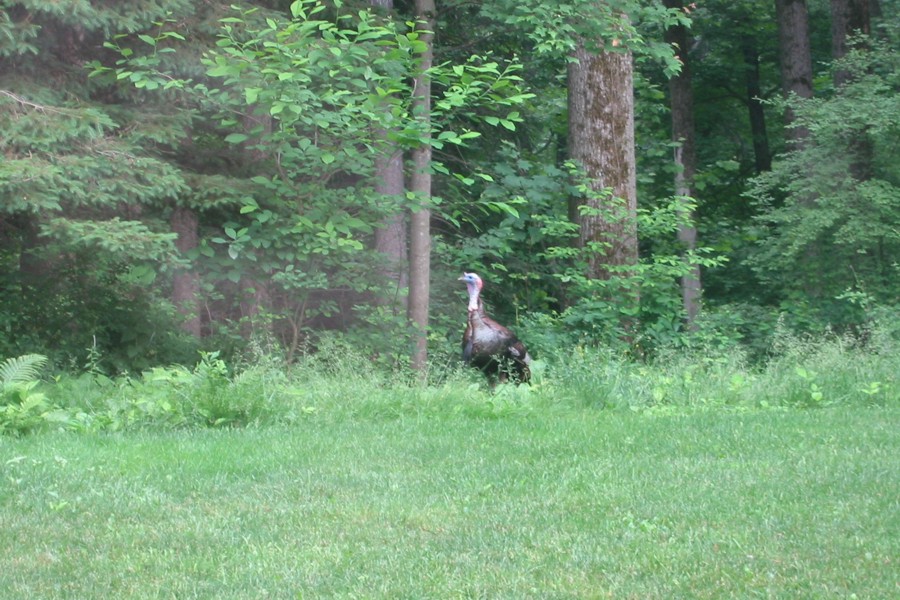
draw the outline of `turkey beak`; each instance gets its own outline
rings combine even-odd
[[[458,277],[459,282],[460,281],[465,281],[465,275]]]

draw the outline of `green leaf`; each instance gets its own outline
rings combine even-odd
[[[0,364],[0,382],[4,385],[15,383],[22,383],[37,379],[41,368],[47,363],[47,357],[36,354],[28,354],[13,358],[9,358]]]
[[[225,141],[229,143],[236,144],[246,141],[249,137],[245,134],[241,133],[232,133],[226,136]]]

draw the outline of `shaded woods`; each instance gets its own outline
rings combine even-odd
[[[875,322],[896,322],[900,236],[898,62],[895,0],[644,2],[624,0],[559,2],[263,1],[243,3],[166,0],[154,3],[4,2],[0,24],[0,294],[1,358],[40,352],[63,370],[90,363],[111,374],[173,363],[195,364],[198,349],[238,358],[251,345],[294,361],[338,339],[385,367],[425,370],[454,356],[467,311],[456,280],[464,270],[482,274],[489,313],[508,324],[541,356],[583,343],[645,357],[683,348],[740,348],[753,358],[768,355],[780,330],[802,335],[835,331],[864,337]]]

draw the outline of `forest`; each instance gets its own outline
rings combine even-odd
[[[900,0],[0,0],[0,532],[0,598],[252,599],[267,598],[642,598],[891,598],[900,584]]]
[[[463,271],[481,275],[487,311],[518,334],[536,358],[566,357],[575,348],[600,348],[640,361],[680,352],[739,353],[752,363],[773,355],[782,336],[848,336],[864,345],[874,332],[896,338],[900,292],[900,7],[895,0],[699,0],[559,0],[435,0],[87,1],[3,0],[0,4],[0,324],[0,357],[47,356],[58,371],[91,368],[113,376],[173,364],[194,365],[200,352],[238,361],[251,346],[286,361],[347,347],[384,369],[419,371],[456,362],[465,321]]]

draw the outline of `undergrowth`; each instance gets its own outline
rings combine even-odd
[[[534,363],[532,385],[490,387],[477,371],[446,363],[430,368],[425,382],[407,372],[385,370],[349,346],[333,341],[328,349],[288,366],[266,354],[232,369],[215,353],[203,353],[194,367],[177,366],[156,367],[139,374],[110,378],[93,371],[40,378],[44,360],[34,354],[1,363],[0,432],[22,434],[37,430],[107,431],[202,427],[255,427],[276,424],[294,424],[311,419],[438,417],[504,418],[571,410],[621,409],[638,410],[793,407],[814,408],[840,404],[867,405],[900,404],[898,345],[892,336],[870,339],[865,345],[852,338],[836,336],[809,340],[784,336],[767,362],[753,366],[737,350],[724,354],[679,351],[659,352],[652,362],[636,362],[598,348],[578,347],[544,354],[544,359]]]

